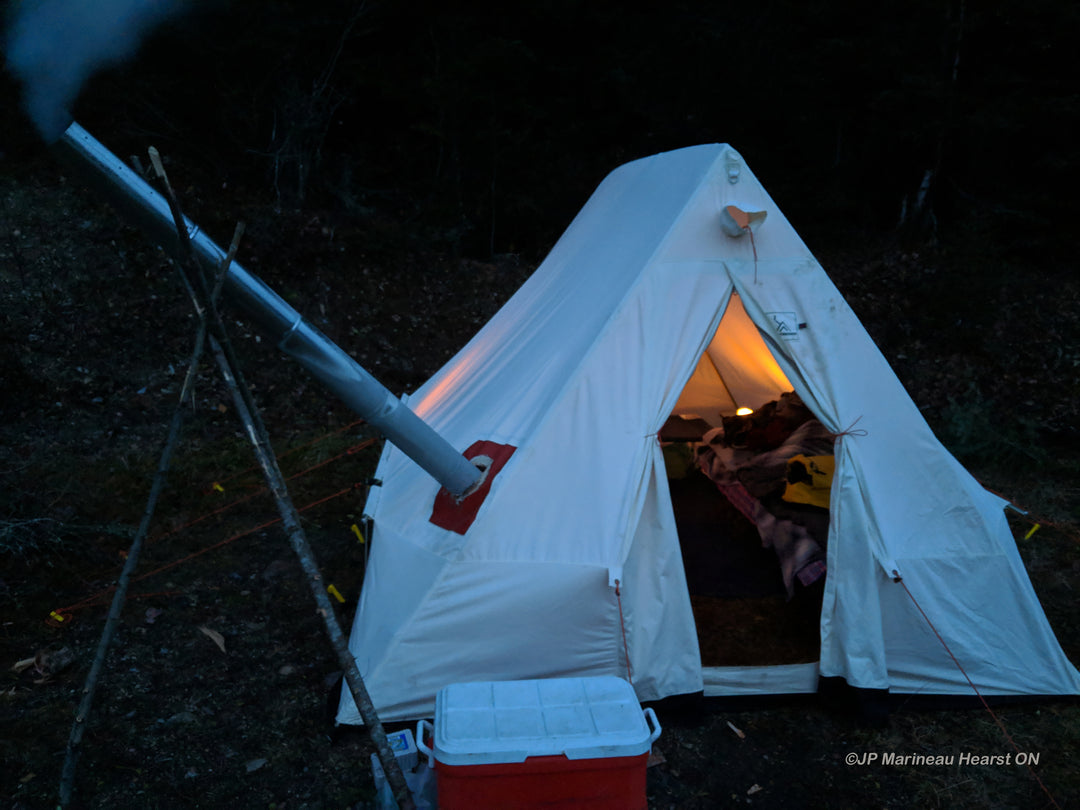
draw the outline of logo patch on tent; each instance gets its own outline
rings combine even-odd
[[[798,340],[799,336],[798,332],[800,327],[798,320],[797,314],[793,312],[767,312],[766,314],[772,327],[774,334],[781,339],[791,341]]]

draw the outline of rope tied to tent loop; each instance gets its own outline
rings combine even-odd
[[[847,436],[856,437],[863,437],[868,436],[868,431],[864,429],[855,427],[863,416],[859,416],[847,428],[833,434],[833,438],[836,439]]]
[[[621,583],[619,579],[614,579],[615,593],[617,599],[622,639],[623,643],[627,674],[627,681],[632,685],[632,674],[626,634],[625,622],[621,598]]]

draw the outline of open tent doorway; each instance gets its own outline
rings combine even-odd
[[[805,469],[808,432],[813,450],[832,452],[827,431],[806,424],[817,418],[803,405],[743,305],[738,293],[732,292],[717,325],[661,434],[669,491],[696,628],[703,667],[764,667],[795,664],[816,665],[820,651],[820,616],[825,577],[824,555],[828,531],[827,487],[814,504],[805,503],[804,487],[787,486],[794,470]],[[776,547],[777,532],[794,532],[805,543],[805,548]],[[786,582],[782,565],[785,552],[802,554],[802,570],[791,570]]]

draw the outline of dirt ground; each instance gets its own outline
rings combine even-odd
[[[193,341],[194,319],[176,271],[160,252],[42,157],[34,161],[5,162],[0,173],[0,721],[0,805],[21,810],[54,806],[71,720],[103,625],[109,593],[140,517]],[[297,563],[277,525],[225,390],[205,365],[194,393],[195,413],[186,426],[89,720],[76,785],[77,806],[93,808],[358,808],[373,800],[369,744],[362,730],[333,726],[340,671]],[[658,707],[664,729],[648,779],[649,808],[1068,807],[1080,793],[1080,706],[1071,700],[933,712],[900,703],[888,718],[871,724],[849,705],[794,699],[748,705],[695,701]],[[483,261],[412,252],[377,221],[359,226],[329,214],[206,200],[197,188],[184,188],[195,217],[224,243],[237,216],[249,224],[239,260],[270,283],[396,392],[411,390],[439,367],[527,276],[532,267],[513,255]],[[1025,349],[989,358],[954,340],[933,346],[913,304],[951,258],[865,244],[822,257],[920,404],[961,441],[962,416],[974,421],[1007,390],[1019,390],[1044,427],[1076,416],[1076,403],[1064,379],[1056,391],[1038,390],[1046,367]],[[361,585],[365,550],[354,530],[378,450],[373,434],[238,319],[233,333],[326,580],[342,595],[337,618],[347,631]],[[1074,446],[1057,431],[1030,455],[1023,451],[975,470],[987,484],[1033,510],[1014,519],[1015,535],[1052,624],[1071,659],[1080,662],[1080,629],[1074,593],[1080,574],[1080,517]],[[999,300],[997,328],[1022,337],[1034,331],[1029,314],[1043,307],[1077,323],[1077,282],[1029,285],[1024,301]],[[1009,764],[848,765],[849,756],[888,754],[1010,756]],[[1080,363],[1076,344],[1065,341],[1056,363]],[[1032,769],[1014,762],[1017,751],[1039,759]]]

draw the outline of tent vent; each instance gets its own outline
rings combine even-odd
[[[748,232],[756,232],[768,216],[766,211],[745,211],[734,205],[727,205],[720,210],[720,226],[729,237],[739,237]]]

